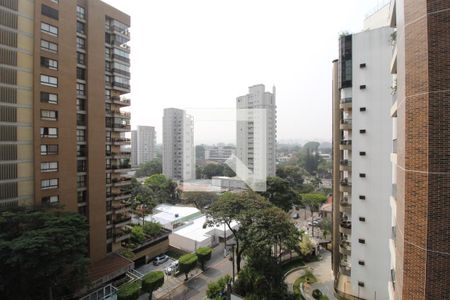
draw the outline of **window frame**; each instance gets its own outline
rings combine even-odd
[[[58,111],[54,110],[41,109],[40,112],[40,116],[41,120],[52,121],[57,121],[58,117]]]
[[[40,82],[43,86],[44,85],[52,87],[58,87],[58,77],[48,75],[44,74],[40,74]],[[48,79],[47,81],[45,80],[46,78]],[[51,81],[53,80],[54,82]]]
[[[41,67],[43,67],[47,68],[51,70],[58,70],[58,60],[53,59],[43,56],[41,56]]]
[[[48,34],[52,36],[58,37],[58,27],[45,22],[41,22],[41,32]]]
[[[48,162],[41,162],[40,169],[41,172],[44,173],[54,172],[58,172],[59,166],[58,161],[50,161]]]
[[[41,190],[56,189],[59,187],[59,179],[57,178],[52,178],[48,179],[42,179],[41,182]]]
[[[53,53],[58,53],[58,44],[56,43],[54,43],[44,39],[41,39],[40,48],[42,50],[47,51]],[[46,43],[49,46],[47,47],[42,45]],[[56,46],[55,49],[52,49],[51,46]]]

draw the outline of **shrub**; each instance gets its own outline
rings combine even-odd
[[[315,299],[319,299],[323,296],[322,292],[318,289],[314,289],[312,293],[313,298]]]
[[[133,226],[131,230],[131,238],[132,242],[139,244],[141,244],[145,239],[144,231],[142,227],[143,226],[135,225],[137,226]]]
[[[125,284],[121,287],[119,289],[117,294],[118,298],[118,300],[136,300],[139,298],[140,294],[141,284],[138,280],[134,282]]]
[[[184,279],[187,280],[188,279],[188,275],[190,271],[194,269],[198,261],[198,257],[193,253],[189,253],[184,255],[179,258],[179,268],[180,272],[185,274],[186,278]]]
[[[211,259],[211,255],[213,250],[209,247],[201,247],[196,250],[196,254],[201,265],[202,270],[204,271],[205,269],[205,263]]]
[[[148,293],[149,293],[149,299],[151,300],[153,291],[154,291],[161,287],[164,283],[164,273],[161,271],[154,271],[156,272],[151,272],[147,274],[143,277],[142,284],[142,290]]]
[[[219,300],[226,299],[222,297],[222,295],[225,289],[226,289],[227,283],[231,281],[231,276],[229,275],[225,275],[225,276],[216,281],[209,284],[208,283],[208,288],[206,293],[209,300],[210,299],[211,299]]]
[[[146,222],[143,227],[144,234],[154,237],[160,234],[162,228],[161,224],[154,222]]]

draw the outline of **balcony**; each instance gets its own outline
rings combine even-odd
[[[342,130],[352,130],[352,119],[344,119],[341,121],[340,128]]]
[[[131,170],[131,165],[129,164],[120,164],[116,165],[112,165],[111,168],[114,172],[125,172],[129,171],[130,168]]]
[[[119,232],[114,234],[114,242],[120,242],[124,240],[129,239],[131,236],[131,232],[125,232],[121,231]]]
[[[130,124],[119,124],[115,123],[113,124],[112,125],[113,131],[122,132],[126,132],[131,130],[131,128]]]
[[[112,141],[113,145],[129,145],[131,143],[131,139],[127,138],[112,138]]]
[[[340,150],[351,150],[352,148],[352,140],[342,140],[340,143]]]
[[[124,214],[128,212],[129,210],[129,205],[127,203],[123,202],[116,201],[112,203],[112,208],[113,212],[117,214],[121,213]]]
[[[130,178],[122,177],[120,178],[113,178],[112,181],[114,187],[119,187],[126,186],[131,184],[131,180]]]
[[[131,85],[122,83],[114,81],[112,83],[112,87],[115,89],[129,93],[130,91],[130,86]]]
[[[115,34],[120,34],[120,35],[128,38],[128,41],[130,37],[130,33],[128,29],[125,29],[120,26],[118,26],[113,24],[110,26],[110,30]]]
[[[352,164],[351,160],[345,159],[340,161],[340,170],[343,171],[351,171],[351,168]]]
[[[341,254],[349,256],[351,255],[351,246],[350,242],[346,241],[342,241],[340,245],[339,246],[339,250]]]
[[[131,154],[132,153],[124,151],[121,151],[117,152],[113,152],[112,155],[113,159],[129,159]]]
[[[351,235],[351,228],[352,226],[351,221],[347,220],[348,221],[341,221],[339,229],[340,232],[347,235]]]
[[[115,218],[112,222],[115,228],[124,226],[130,223],[131,221],[131,216],[126,214],[117,214],[116,213]]]
[[[346,178],[342,180],[341,179],[340,186],[340,192],[346,192],[350,193],[351,191],[351,182]]]
[[[347,213],[351,213],[351,201],[350,203],[348,197],[345,197],[341,200],[340,205],[340,211],[343,212]]]
[[[112,99],[113,103],[118,105],[125,106],[130,106],[131,102],[131,100],[129,99],[122,98],[119,96],[113,96]]]
[[[339,272],[344,275],[349,276],[351,276],[351,267],[349,263],[345,262],[341,262],[339,269]]]
[[[118,117],[124,119],[130,119],[131,117],[131,113],[129,112],[123,112],[117,111],[113,111],[114,117]]]
[[[346,110],[351,110],[352,108],[352,98],[344,98],[340,100],[340,109],[343,110],[348,111]]]

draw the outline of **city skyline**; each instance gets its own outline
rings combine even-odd
[[[137,5],[132,1],[104,0],[108,3],[130,14],[132,18],[131,30],[132,64],[132,130],[138,125],[155,126],[158,138],[157,143],[162,143],[162,112],[165,107],[179,107],[196,118],[196,144],[226,142],[235,143],[235,118],[234,107],[236,96],[244,93],[249,85],[264,84],[268,87],[276,86],[278,94],[278,140],[310,140],[331,141],[331,107],[328,100],[331,94],[331,81],[321,75],[330,73],[329,63],[336,58],[336,39],[341,31],[360,31],[364,16],[388,1],[365,0],[328,1],[329,9],[323,11],[321,3],[289,1],[282,4],[274,1],[227,1],[226,5],[207,1],[179,1],[149,2]],[[327,20],[328,26],[314,26],[314,30],[303,30],[299,36],[299,28],[309,28],[318,21],[313,11],[320,11],[323,19]],[[312,42],[316,43],[317,47],[307,47]],[[234,16],[231,23],[229,15]],[[274,22],[266,22],[269,18]]]

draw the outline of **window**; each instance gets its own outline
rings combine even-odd
[[[58,179],[43,179],[45,180],[41,180],[41,189],[51,189],[58,188]]]
[[[85,96],[85,84],[78,83],[76,84],[77,94],[79,96]]]
[[[125,61],[129,61],[129,53],[120,49],[114,48],[113,52],[114,56],[120,60]]]
[[[359,260],[358,263],[359,265],[364,266],[365,265],[365,261],[361,260]]]
[[[59,196],[57,195],[53,196],[49,196],[43,197],[41,199],[42,204],[46,204],[46,205],[58,203],[59,201]]]
[[[46,5],[42,4],[41,7],[41,14],[48,17],[52,18],[56,20],[60,19],[59,18],[58,10],[57,10]]]
[[[87,110],[85,108],[85,100],[83,99],[77,99],[76,102],[77,107],[77,111],[83,111]]]
[[[87,150],[86,145],[77,145],[77,156],[80,157],[85,157],[87,153]]]
[[[58,162],[45,162],[41,163],[41,172],[54,172],[58,171]]]
[[[365,68],[366,67],[366,63],[361,63],[360,66],[360,68]]]
[[[82,80],[86,80],[85,73],[85,69],[81,68],[77,68],[76,73],[77,71],[77,79]]]
[[[86,126],[86,115],[84,114],[77,114],[77,126]]]
[[[366,111],[366,107],[360,107],[360,112],[365,112]]]
[[[364,217],[359,217],[359,221],[364,222],[365,222],[366,218]]]
[[[366,156],[366,152],[362,151],[358,153],[360,154],[358,155],[362,156]]]
[[[56,77],[45,75],[40,74],[40,80],[41,84],[49,86],[56,87],[58,86],[58,78]]]
[[[53,93],[43,92],[41,92],[40,95],[41,102],[45,103],[56,104],[58,103],[58,95]]]
[[[41,23],[41,31],[43,32],[54,36],[58,36],[58,28],[55,26],[42,22]]]
[[[360,281],[358,281],[358,286],[360,287],[364,287],[365,286],[364,282]]]
[[[58,68],[58,61],[56,60],[50,59],[45,57],[41,57],[41,66],[44,67],[54,70],[57,70]]]
[[[83,53],[77,52],[77,63],[81,65],[85,65],[85,54]]]
[[[86,160],[77,160],[77,172],[87,172],[87,165]]]
[[[360,89],[366,89],[366,85],[360,85]]]
[[[41,110],[41,120],[47,120],[56,121],[58,117],[58,112],[53,110]]]
[[[45,156],[48,155],[57,155],[58,153],[58,145],[56,144],[43,144],[40,146],[41,150],[41,155]]]
[[[77,21],[77,33],[84,34],[85,34],[85,24],[79,21]]]
[[[85,137],[86,139],[85,135],[86,131],[81,129],[77,129],[77,142],[84,142],[86,141]]]
[[[86,187],[86,175],[81,175],[77,176],[77,188],[82,188]]]
[[[360,132],[360,134],[365,134],[366,132],[366,130],[365,129],[361,129]]]
[[[51,2],[58,4],[59,2],[59,0],[51,0]]]
[[[365,239],[360,239],[362,238],[358,239],[358,242],[362,244],[365,244]]]
[[[78,191],[77,194],[77,202],[79,203],[83,203],[87,201],[87,195],[86,191]]]
[[[107,85],[111,85],[111,76],[105,75],[105,84]]]
[[[111,98],[111,90],[105,90],[105,98],[106,100],[110,100]]]
[[[76,41],[77,43],[77,49],[81,49],[84,50],[85,48],[85,39],[80,37],[77,37]]]
[[[84,20],[85,18],[85,8],[81,7],[82,6],[77,6],[76,11],[77,17],[80,19]]]
[[[55,53],[58,51],[58,45],[54,43],[45,40],[41,40],[41,49],[44,50]]]
[[[58,136],[58,128],[42,127],[40,129],[40,134],[41,138],[57,138]]]
[[[82,206],[78,207],[78,213],[83,216],[86,217],[87,217],[88,211],[87,206]]]
[[[111,49],[107,47],[105,49],[105,54],[106,58],[109,58],[111,54]]]
[[[366,198],[366,196],[362,195],[360,195],[359,198],[361,200],[365,200]]]
[[[366,178],[366,174],[364,173],[360,173],[359,176],[361,178]]]

